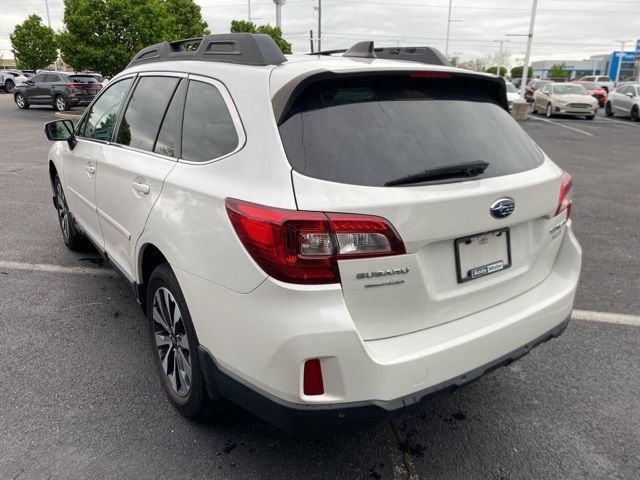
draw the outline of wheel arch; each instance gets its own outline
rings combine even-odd
[[[148,242],[141,245],[139,250],[137,262],[136,281],[136,293],[137,299],[144,313],[146,314],[146,298],[148,281],[154,269],[158,266],[164,263],[170,263],[160,248],[153,243]]]

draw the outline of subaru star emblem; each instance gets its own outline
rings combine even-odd
[[[497,200],[491,205],[490,210],[491,215],[495,218],[504,218],[510,215],[514,211],[515,207],[515,203],[513,199],[505,197]]]

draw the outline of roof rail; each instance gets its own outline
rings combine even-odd
[[[265,34],[231,33],[229,34],[218,34],[195,38],[160,43],[144,48],[133,57],[127,67],[148,63],[181,60],[193,60],[221,62],[255,66],[278,65],[286,61],[282,52],[273,39]]]
[[[326,50],[321,52],[309,53],[309,55],[329,55],[341,53],[348,57],[367,58],[376,58],[407,61],[415,62],[434,65],[450,66],[449,62],[440,51],[432,47],[425,46],[405,47],[393,47],[375,48],[372,41],[364,41],[356,44],[349,49]]]

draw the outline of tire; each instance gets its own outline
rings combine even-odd
[[[533,114],[537,114],[538,112],[535,101],[534,100],[531,104],[530,108],[530,112]]]
[[[54,108],[58,111],[68,111],[70,108],[68,100],[62,95],[57,95],[54,99]]]
[[[209,415],[215,407],[221,406],[224,402],[217,393],[215,401],[209,398],[204,381],[197,351],[198,341],[185,300],[174,274],[168,264],[164,263],[155,268],[149,279],[146,302],[150,341],[153,351],[153,355],[162,386],[169,400],[182,416],[193,418],[199,418]],[[176,308],[180,315],[176,321]]]
[[[87,240],[77,229],[72,215],[68,208],[65,194],[58,175],[56,174],[54,178],[55,204],[58,216],[59,223],[64,243],[71,251],[84,251],[87,246]]]
[[[606,102],[605,107],[605,115],[608,117],[613,117],[614,115],[613,111],[612,110],[611,104],[610,102]]]
[[[15,102],[19,109],[28,109],[30,106],[26,99],[22,93],[17,93],[15,96]]]
[[[545,113],[547,118],[551,118],[553,116],[552,107],[551,103],[548,103],[546,109]]]
[[[640,114],[638,108],[638,106],[634,106],[631,111],[630,114],[630,120],[636,122],[640,120]]]
[[[4,85],[4,88],[7,93],[13,93],[15,85],[15,83],[11,80],[9,79],[8,81],[7,79]]]

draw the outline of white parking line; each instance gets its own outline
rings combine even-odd
[[[610,122],[612,122],[624,125],[630,126],[636,128],[640,127],[640,123],[634,123],[630,121],[628,122],[621,121],[609,118],[598,117],[597,116],[595,120],[600,121],[605,123]]]
[[[5,269],[21,270],[45,272],[88,275],[101,276],[115,276],[115,272],[111,269],[101,268],[75,267],[50,264],[42,264],[23,262],[0,261],[0,270]]]
[[[573,320],[589,321],[625,325],[640,326],[640,316],[624,314],[618,314],[606,312],[589,311],[581,310],[573,310],[572,317]]]
[[[588,136],[593,136],[593,134],[582,130],[559,123],[546,119],[535,117],[529,114],[528,118],[548,123],[562,127]]]
[[[42,272],[74,274],[115,277],[115,273],[112,269],[100,268],[74,267],[50,264],[43,264],[23,262],[0,261],[0,271],[4,269],[11,270],[21,270]],[[572,320],[600,322],[604,323],[640,326],[640,316],[633,315],[604,312],[580,310],[573,310],[572,316]]]

